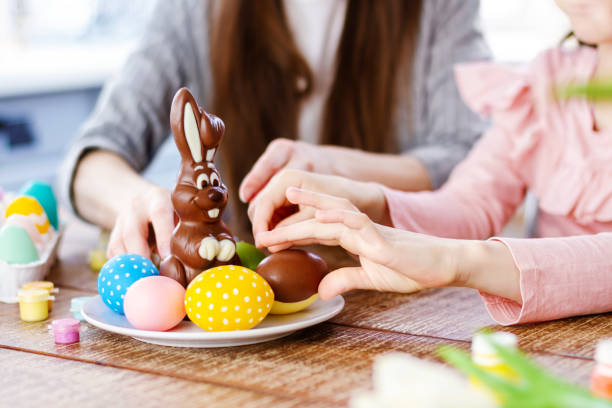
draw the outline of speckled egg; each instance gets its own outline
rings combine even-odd
[[[58,219],[57,202],[51,186],[48,184],[41,181],[33,180],[24,185],[20,191],[20,194],[35,198],[40,203],[44,210],[50,223],[56,231],[58,229],[59,223]]]
[[[180,323],[185,316],[184,302],[185,294],[185,288],[175,280],[164,276],[151,276],[140,279],[129,287],[125,295],[124,302],[124,311],[127,319],[136,329],[155,331],[165,331],[171,329]]]
[[[0,230],[0,260],[2,260],[9,264],[26,264],[40,260],[39,259],[38,252],[32,240],[26,231],[19,226],[6,224]]]
[[[244,267],[231,265],[225,265],[209,269],[201,273],[188,285],[185,295],[185,308],[189,319],[205,331],[223,331],[246,330],[252,328],[261,323],[271,309],[274,299],[274,294],[270,286],[263,278],[253,271]]]
[[[159,272],[153,263],[148,259],[136,254],[125,254],[118,255],[107,261],[99,272],[97,283],[99,293],[104,303],[112,310],[120,314],[124,314],[124,300],[127,289],[135,282],[140,279],[146,277],[159,275]]]

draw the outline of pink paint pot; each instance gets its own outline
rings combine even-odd
[[[56,344],[70,344],[74,343],[79,342],[80,338],[80,332],[79,334],[80,325],[80,321],[76,319],[72,318],[64,318],[62,319],[56,319],[51,322],[51,327],[53,332],[54,338]]]

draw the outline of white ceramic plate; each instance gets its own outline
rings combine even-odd
[[[338,296],[329,301],[325,302],[319,299],[303,311],[287,315],[268,315],[259,325],[252,329],[241,331],[209,332],[202,330],[190,321],[184,321],[172,330],[163,332],[138,330],[133,327],[124,316],[116,313],[103,304],[100,296],[96,296],[83,305],[81,312],[87,322],[101,329],[120,334],[130,336],[141,341],[165,346],[209,348],[245,345],[268,341],[289,335],[300,329],[306,328],[327,320],[337,315],[343,308],[345,303],[342,296]]]

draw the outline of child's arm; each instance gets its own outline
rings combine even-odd
[[[321,298],[326,299],[353,289],[369,289],[404,293],[428,288],[452,285],[469,287],[482,291],[489,314],[500,324],[514,324],[555,319],[569,316],[612,311],[612,259],[609,255],[612,250],[612,232],[595,235],[540,239],[497,239],[486,241],[460,240],[434,237],[377,225],[346,200],[303,190],[292,188],[287,191],[288,202],[315,208],[314,218],[259,234],[257,240],[265,246],[308,245],[315,243],[327,245],[338,245],[359,256],[361,266],[336,270],[327,275],[318,288]]]
[[[496,321],[505,325],[528,322],[549,320],[578,315],[600,313],[612,311],[612,256],[612,233],[602,233],[594,235],[533,239],[496,238],[495,240],[504,243],[510,252],[519,270],[521,302],[516,303],[504,298],[483,294],[486,306],[489,312]]]
[[[383,188],[392,225],[398,228],[449,238],[484,239],[500,232],[522,201],[526,190],[524,182],[514,169],[509,156],[512,149],[511,140],[502,129],[494,128],[483,136],[463,163],[458,166],[447,183],[440,190],[433,192],[409,193]]]
[[[258,234],[257,241],[263,245],[273,248],[280,248],[293,245],[309,245],[315,243],[327,245],[338,245],[359,256],[361,266],[338,269],[327,275],[319,286],[319,294],[324,300],[353,289],[369,289],[406,293],[433,287],[448,286],[466,286],[520,302],[519,278],[518,272],[509,250],[503,243],[495,241],[474,241],[439,238],[387,227],[376,224],[345,199],[294,188],[287,190],[287,201],[303,206],[308,206],[315,210],[314,218]]]

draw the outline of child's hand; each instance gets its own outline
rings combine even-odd
[[[289,188],[286,193],[287,201],[308,208],[315,214],[313,218],[277,228],[271,231],[257,234],[256,241],[258,245],[266,246],[275,251],[294,245],[308,245],[313,244],[338,245],[359,256],[361,266],[342,268],[331,272],[322,281],[319,287],[319,295],[325,300],[353,289],[369,289],[407,293],[427,288],[443,286],[458,283],[454,248],[458,241],[432,237],[377,225],[347,200],[296,188]]]
[[[299,170],[282,170],[274,176],[249,205],[248,214],[253,226],[253,235],[256,236],[260,233],[275,227],[282,227],[313,218],[315,209],[309,205],[304,205],[290,202],[286,196],[287,188],[295,187],[317,192],[330,194],[347,199],[372,218],[380,222],[384,222],[387,215],[386,201],[382,189],[376,184],[351,180],[343,177],[317,174]]]

